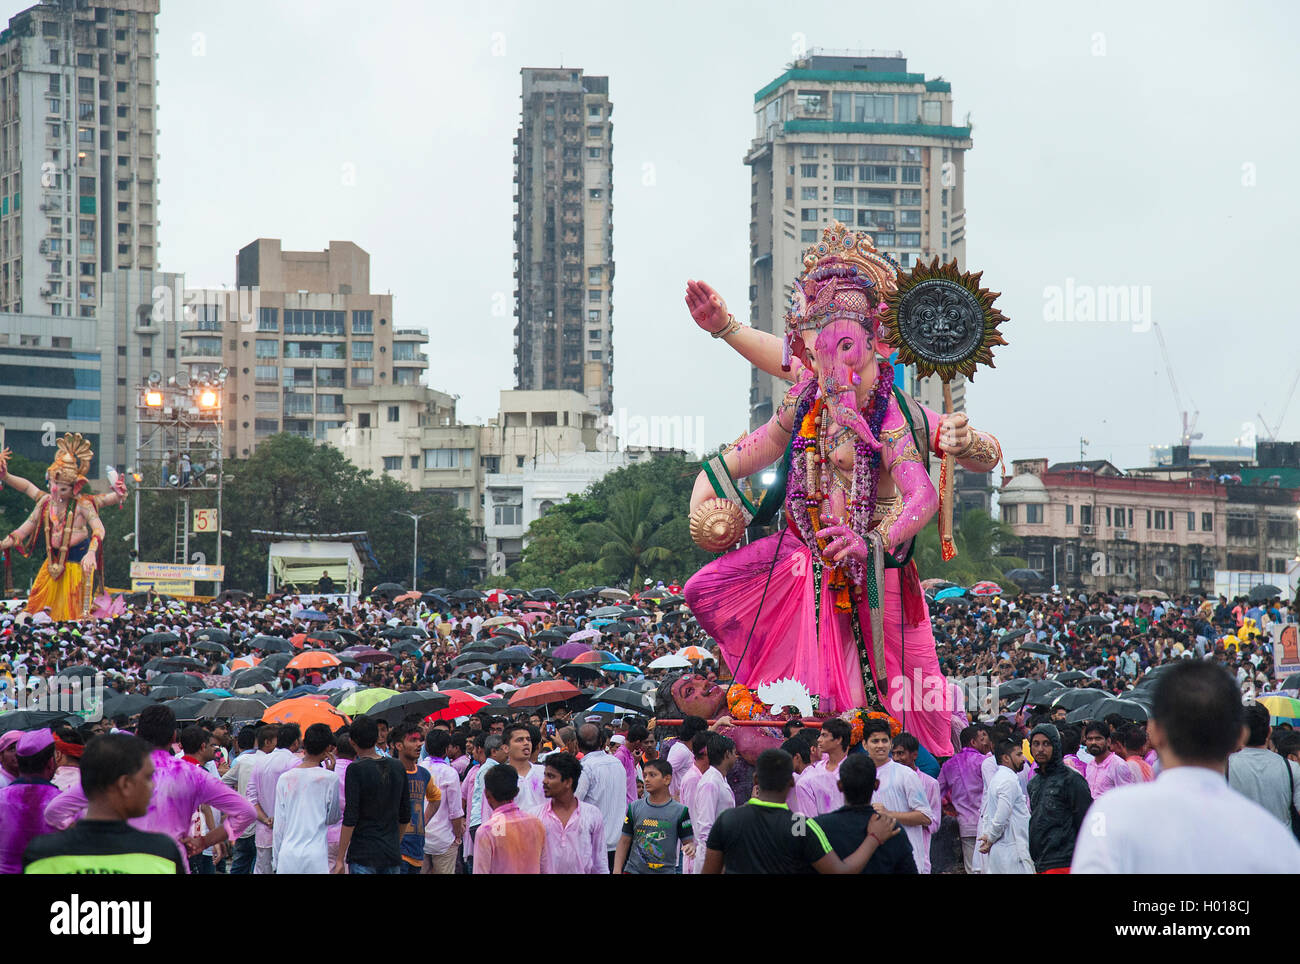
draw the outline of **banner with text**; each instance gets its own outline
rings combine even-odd
[[[144,562],[133,562],[130,567],[130,578],[151,581],[168,579],[219,582],[224,580],[224,566],[191,565]]]

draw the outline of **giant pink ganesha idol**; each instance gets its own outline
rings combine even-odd
[[[786,347],[733,321],[714,331],[761,367],[776,374],[775,354],[781,354],[781,371],[794,367],[795,381],[769,422],[705,465],[692,494],[691,531],[698,544],[715,552],[735,544],[747,520],[736,482],[783,459],[787,469],[784,530],[727,553],[697,572],[684,591],[699,624],[717,640],[736,680],[752,688],[779,679],[794,678],[819,698],[819,712],[838,714],[869,705],[891,713],[936,756],[951,755],[950,708],[921,698],[930,689],[946,693],[925,603],[911,556],[913,539],[935,513],[939,501],[920,450],[950,446],[968,468],[987,471],[996,461],[989,438],[967,430],[964,416],[939,418],[893,390],[893,367],[876,356],[891,354],[879,315],[897,280],[897,266],[864,235],[852,233],[837,221],[806,254],[787,317]],[[686,298],[698,323],[707,327],[726,307],[708,286],[691,281]]]

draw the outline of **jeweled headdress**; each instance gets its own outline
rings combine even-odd
[[[852,318],[873,333],[878,343],[884,342],[887,331],[879,322],[886,298],[893,294],[899,269],[897,264],[886,254],[877,251],[872,238],[866,233],[851,231],[837,220],[823,230],[822,240],[807,249],[803,257],[804,271],[794,282],[789,308],[786,313],[786,333],[783,366],[788,370],[796,336],[801,336],[803,332],[819,330],[836,318]]]
[[[80,433],[74,434],[69,433],[56,441],[56,457],[47,471],[48,478],[55,482],[73,485],[86,482],[86,473],[89,469],[94,455],[91,445]]]

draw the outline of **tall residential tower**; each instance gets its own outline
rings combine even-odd
[[[158,230],[155,26],[159,0],[51,0],[15,15],[0,36],[0,311],[41,315],[95,318],[101,275],[120,269],[149,270],[158,266]]]
[[[755,94],[756,136],[744,161],[751,169],[751,255],[750,318],[755,329],[781,334],[792,282],[802,269],[802,253],[833,219],[872,235],[878,248],[894,256],[905,270],[935,256],[965,264],[964,152],[972,146],[970,126],[953,126],[951,84],[909,71],[902,53],[828,54],[813,51]],[[750,417],[754,427],[767,422],[784,391],[784,383],[755,369],[751,386]],[[907,387],[933,408],[942,410],[941,386],[934,377],[917,387],[908,372]],[[959,378],[952,383],[955,408],[964,408],[964,382]]]
[[[612,251],[612,126],[607,77],[584,76],[582,69],[522,69],[522,117],[515,143],[516,341],[516,388],[523,390],[576,390],[606,414],[612,413],[612,286],[614,270]]]

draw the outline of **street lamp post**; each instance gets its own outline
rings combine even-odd
[[[390,510],[395,514],[402,515],[412,519],[414,526],[414,534],[413,547],[411,591],[416,591],[418,551],[418,530],[419,520],[427,516],[434,514],[434,510],[418,515],[408,511],[402,510]]]

